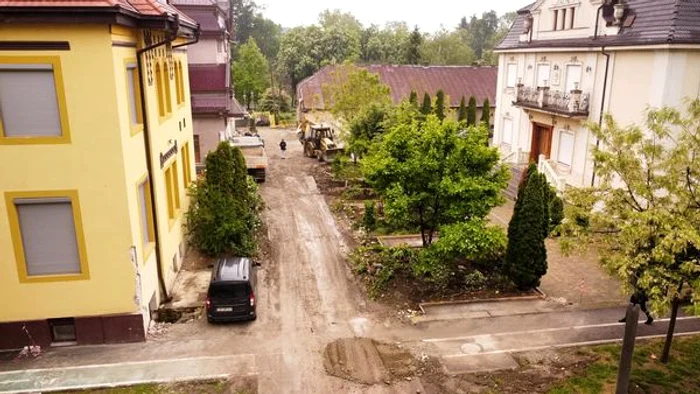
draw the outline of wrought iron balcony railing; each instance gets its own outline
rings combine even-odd
[[[588,116],[589,110],[589,94],[577,89],[566,92],[552,90],[548,87],[526,87],[519,83],[516,88],[516,100],[513,104],[527,108],[540,109],[557,113],[569,116]]]

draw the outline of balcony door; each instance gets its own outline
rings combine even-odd
[[[530,161],[537,163],[540,154],[543,154],[548,160],[550,158],[552,141],[553,126],[542,125],[537,123],[532,123],[532,143],[531,148]]]

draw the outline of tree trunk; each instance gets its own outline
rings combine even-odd
[[[638,305],[629,304],[626,311],[626,322],[622,348],[621,352],[616,385],[616,394],[628,394],[629,382],[631,372],[633,355],[634,351],[639,312],[640,309]]]
[[[661,363],[667,363],[669,360],[671,346],[673,338],[678,311],[680,304],[680,300],[677,295],[672,302],[672,311],[670,319],[665,342],[661,358]]]

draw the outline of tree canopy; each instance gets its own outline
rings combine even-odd
[[[618,275],[629,288],[644,291],[656,312],[677,309],[685,285],[693,288],[693,303],[697,306],[700,289],[700,100],[689,101],[684,113],[676,109],[667,108],[648,110],[644,127],[635,125],[621,127],[610,114],[605,116],[602,126],[592,123],[586,125],[602,143],[593,150],[598,183],[595,187],[569,190],[566,195],[566,219],[562,226],[565,236],[563,246],[570,246],[572,241],[578,243],[595,240],[602,246],[603,264]]]
[[[362,162],[364,176],[386,203],[385,208],[387,215],[402,219],[406,224],[420,229],[424,246],[430,245],[436,230],[444,225],[461,222],[466,218],[480,219],[489,213],[491,209],[502,201],[501,191],[505,186],[509,176],[506,168],[500,166],[498,150],[486,146],[487,132],[484,128],[472,127],[466,133],[462,133],[458,123],[450,120],[441,121],[434,115],[428,115],[424,122],[416,121],[393,125],[378,142],[374,144]]]
[[[269,73],[268,62],[260,51],[254,39],[251,37],[248,42],[240,47],[238,59],[233,64],[233,79],[235,80],[234,89],[236,97],[250,109],[252,104],[255,104],[265,90],[269,85]]]

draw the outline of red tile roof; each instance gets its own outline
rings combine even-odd
[[[201,65],[191,64],[189,67],[189,71],[190,87],[192,92],[224,92],[228,91],[227,78],[227,74],[229,69],[226,64],[213,64]]]
[[[169,4],[164,1],[152,0],[0,0],[0,11],[5,7],[34,9],[45,8],[60,8],[64,9],[77,8],[102,8],[122,10],[146,16],[167,16],[173,14],[177,14],[180,20],[193,26],[198,25],[195,21]]]
[[[463,96],[468,100],[470,96],[474,96],[479,106],[487,97],[493,107],[496,101],[497,67],[455,66],[424,66],[402,65],[371,65],[364,68],[379,75],[381,82],[389,86],[393,102],[398,103],[409,98],[411,91],[417,91],[419,103],[426,92],[434,99],[435,92],[442,89],[451,102],[450,107],[458,107]],[[304,109],[323,109],[323,93],[322,86],[332,81],[336,66],[326,66],[310,77],[300,82],[297,88],[298,101],[304,100]]]

